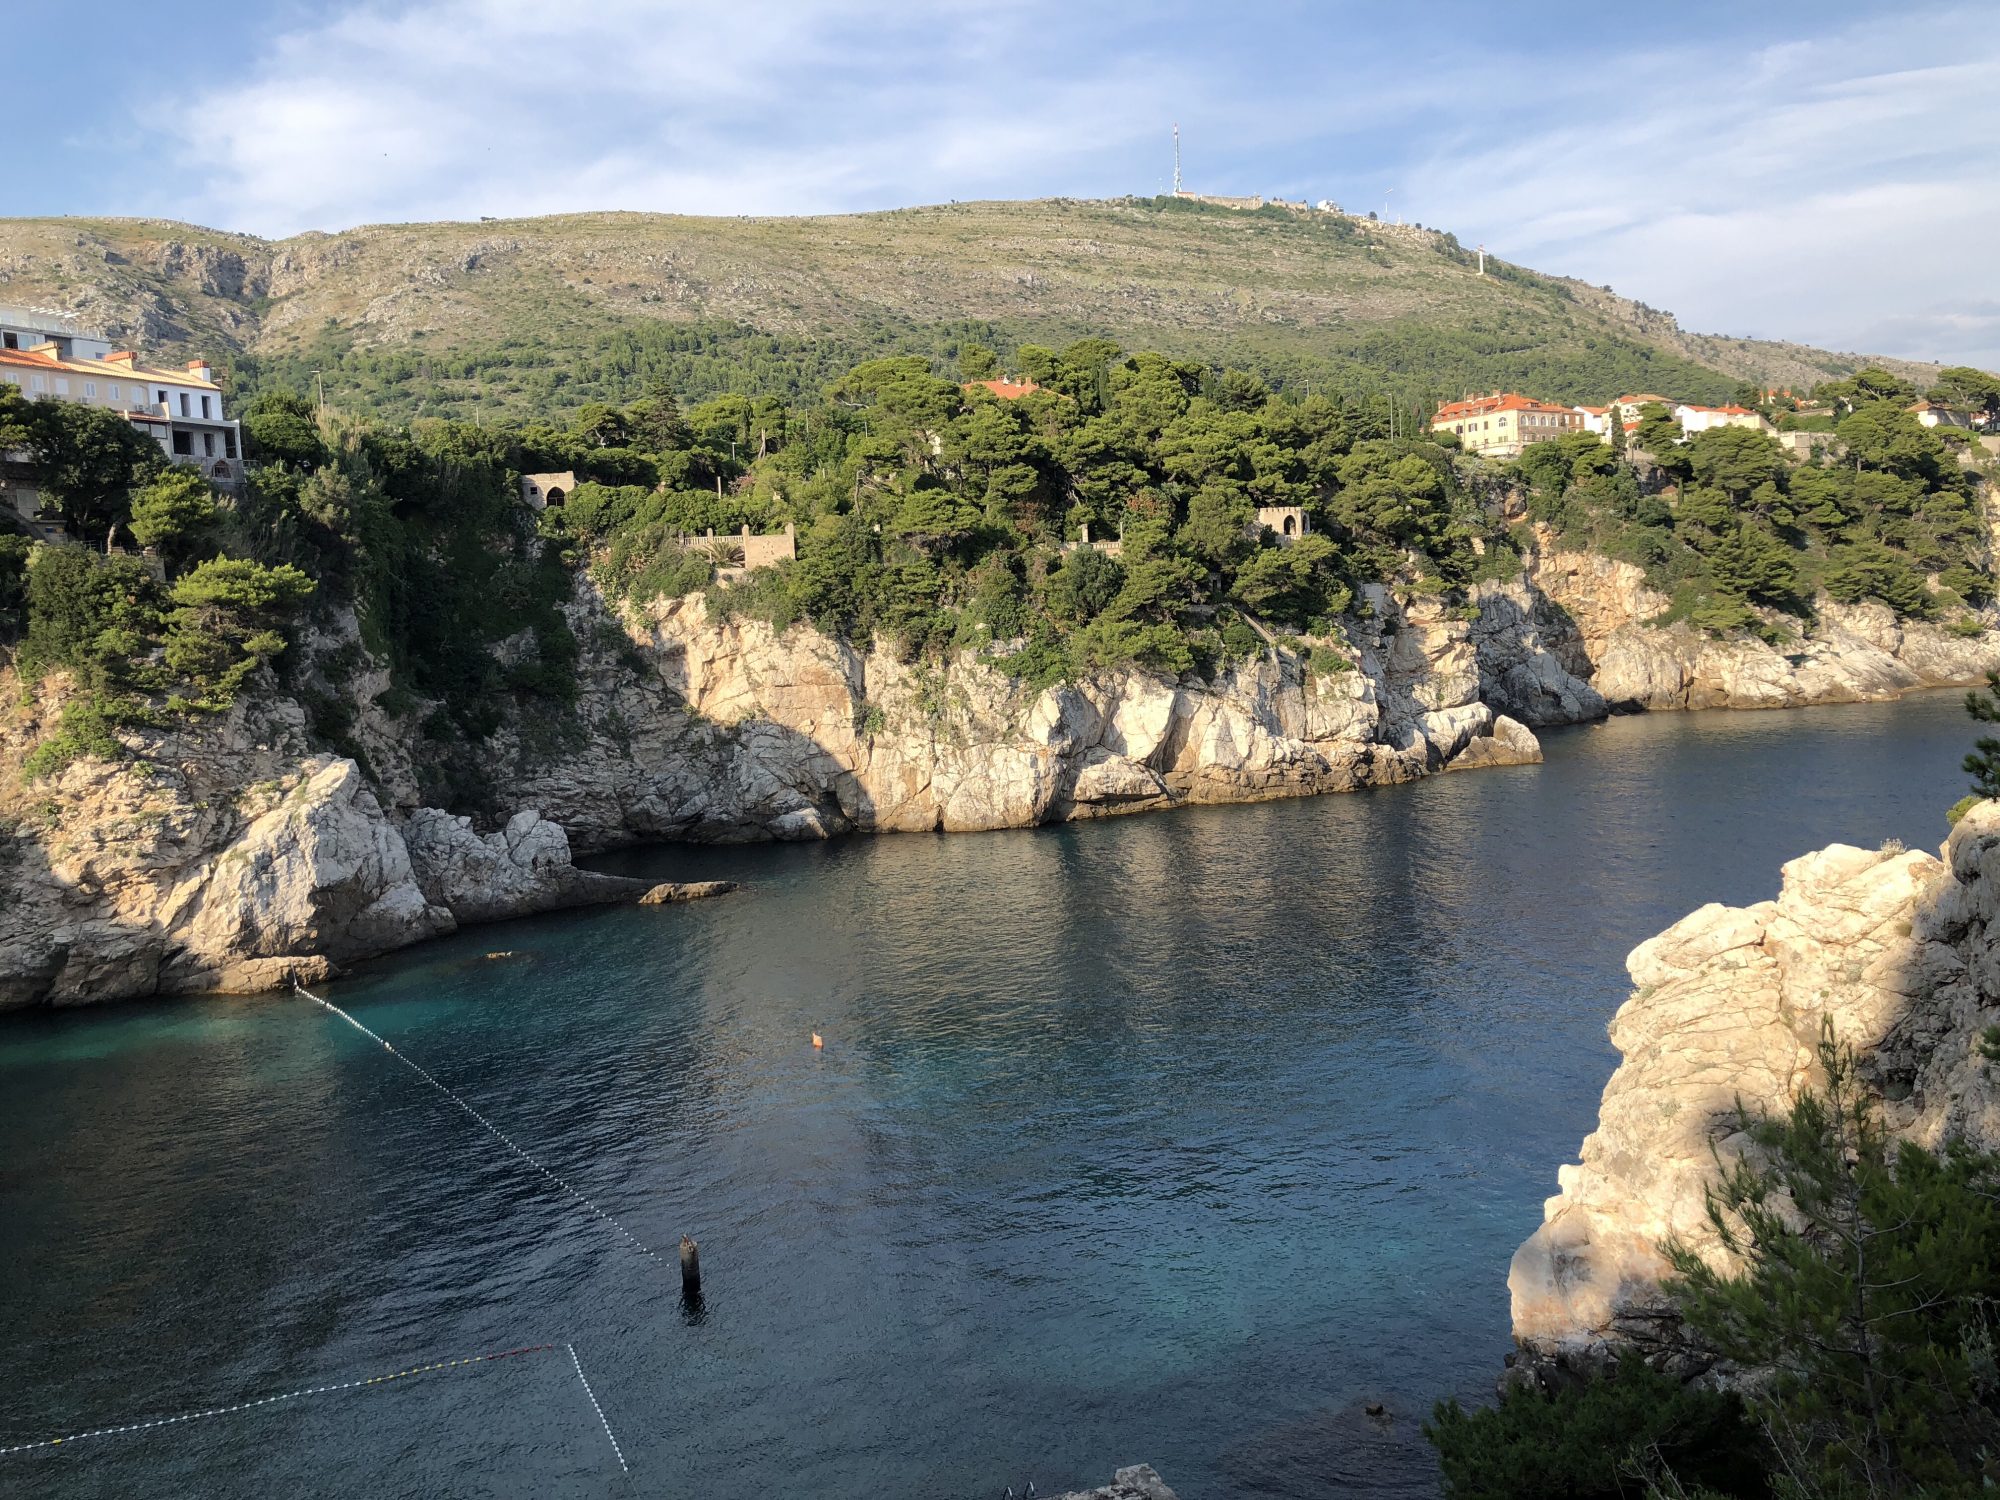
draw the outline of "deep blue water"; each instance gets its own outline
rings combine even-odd
[[[1118,1464],[1150,1460],[1185,1497],[1431,1493],[1417,1422],[1437,1394],[1487,1392],[1507,1345],[1506,1264],[1593,1120],[1628,949],[1702,901],[1769,897],[1782,860],[1832,841],[1938,843],[1971,730],[1953,693],[1886,705],[1761,714],[1658,715],[1547,735],[1548,763],[1367,793],[981,836],[864,838],[810,847],[654,850],[619,861],[663,877],[743,879],[745,893],[692,907],[611,910],[484,928],[387,960],[326,990],[670,1259],[683,1229],[701,1239],[708,1296],[699,1319],[681,1308],[678,1280],[527,1170],[378,1046],[299,999],[182,1001],[0,1019],[0,1445],[526,1345],[573,1343],[632,1470],[625,1477],[561,1349],[0,1459],[0,1493],[43,1496],[473,1495],[974,1496],[1102,1482]]]

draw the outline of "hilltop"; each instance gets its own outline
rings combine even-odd
[[[1720,400],[1740,381],[1805,386],[1875,362],[1926,384],[1937,367],[1684,332],[1670,315],[1576,281],[1549,277],[1487,257],[1487,275],[1450,234],[1283,206],[1243,212],[1160,199],[955,203],[869,214],[795,218],[715,218],[629,213],[363,227],[273,241],[156,219],[0,219],[0,302],[51,306],[148,348],[205,352],[232,369],[240,386],[307,386],[320,370],[331,394],[389,415],[515,413],[629,398],[657,378],[696,398],[724,391],[809,392],[858,359],[892,351],[951,357],[966,337],[1002,348],[1100,335],[1181,357],[1249,366],[1281,386],[1391,390],[1413,403],[1504,384],[1565,400],[1603,399],[1614,387]]]

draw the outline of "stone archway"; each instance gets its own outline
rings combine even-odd
[[[564,492],[560,487],[550,489],[546,492],[545,501],[546,505],[553,507],[561,507],[564,503],[566,497]]]

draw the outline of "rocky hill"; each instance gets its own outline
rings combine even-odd
[[[628,400],[655,375],[698,397],[722,390],[807,390],[856,359],[893,350],[949,354],[968,335],[1000,346],[1103,334],[1135,347],[1246,365],[1287,383],[1393,388],[1412,402],[1505,383],[1576,401],[1636,388],[1714,400],[1743,379],[1798,386],[1853,372],[1864,359],[1792,345],[1686,334],[1669,315],[1594,288],[1489,260],[1487,273],[1446,233],[1279,206],[1252,212],[1137,200],[964,203],[841,217],[732,219],[615,213],[500,221],[370,226],[272,241],[153,219],[0,219],[0,302],[49,306],[162,354],[200,350],[233,367],[240,386],[268,380],[308,388],[318,370],[332,398],[381,413],[537,413],[594,399]],[[1936,367],[1877,360],[1922,382]]]

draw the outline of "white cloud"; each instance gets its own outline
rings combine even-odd
[[[1223,14],[1168,0],[1136,13],[1051,0],[597,0],[569,7],[540,0],[368,0],[279,36],[248,71],[201,99],[180,158],[193,166],[176,212],[269,235],[365,222],[618,208],[699,213],[815,213],[974,197],[1153,190],[1165,173],[1166,122],[1190,125],[1190,179],[1207,188],[1377,200],[1391,186],[1399,210],[1539,269],[1576,274],[1678,312],[1688,327],[2000,365],[1985,247],[2000,242],[2000,168],[1983,145],[2000,135],[2000,39],[1974,10],[1901,11],[1757,49],[1696,14],[1684,45],[1647,49],[1580,32],[1508,58],[1442,24],[1399,36],[1394,18],[1252,3]]]
[[[2000,37],[1946,15],[1871,22],[1729,60],[1726,48],[1623,59],[1612,80],[1584,79],[1560,105],[1558,122],[1468,152],[1436,154],[1418,173],[1414,197],[1516,262],[1581,276],[1678,312],[1686,326],[1899,355],[2000,364],[1992,320],[1950,312],[1991,292],[1988,246],[2000,242],[2000,165],[1979,145],[2000,130]]]
[[[1149,129],[1176,70],[1138,54],[1081,72],[1048,50],[1051,4],[1032,3],[997,9],[959,3],[896,7],[860,0],[798,0],[785,4],[678,4],[626,0],[567,8],[505,0],[431,0],[393,12],[370,6],[279,40],[248,83],[219,88],[202,106],[187,145],[207,180],[196,211],[227,225],[276,234],[390,218],[504,215],[613,207],[706,213],[822,211],[1017,190],[1021,181],[1059,181],[1064,171]]]

